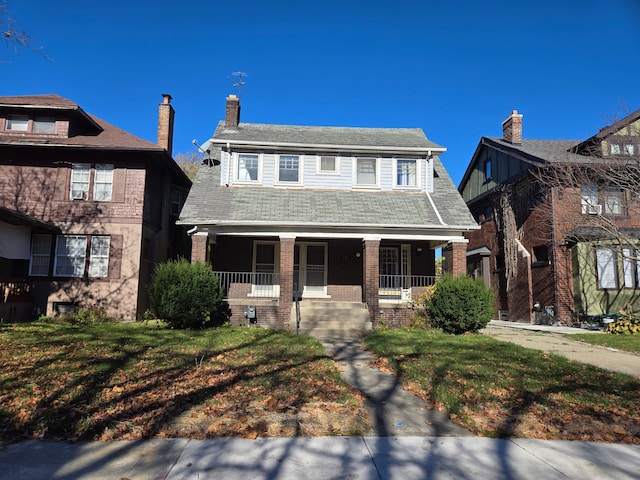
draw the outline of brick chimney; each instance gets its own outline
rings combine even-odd
[[[502,123],[503,133],[503,139],[513,144],[522,144],[522,114],[518,114],[517,110],[513,110],[510,116]]]
[[[174,120],[174,110],[170,103],[172,99],[171,95],[167,94],[162,94],[163,98],[163,102],[159,105],[158,126],[157,141],[158,145],[162,147],[168,151],[169,155],[172,155],[173,132]]]
[[[239,99],[236,95],[230,94],[226,99],[226,108],[225,127],[237,127],[240,121],[240,103]]]

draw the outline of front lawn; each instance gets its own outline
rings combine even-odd
[[[598,345],[625,351],[629,352],[640,353],[640,334],[625,335],[621,334],[572,334],[566,336],[567,338],[595,345]]]
[[[640,383],[637,379],[569,361],[565,358],[525,348],[478,334],[457,336],[431,331],[396,330],[376,331],[365,340],[372,352],[380,356],[377,367],[388,367],[400,375],[406,387],[423,397],[430,406],[448,412],[455,421],[481,435],[500,437],[510,436],[547,439],[587,440],[634,443],[640,444]]]
[[[13,324],[0,326],[0,444],[28,438],[107,440],[157,437],[258,436],[350,434],[364,433],[369,426],[361,397],[342,380],[336,366],[325,354],[320,342],[281,330],[230,327],[200,331],[171,330],[152,324],[130,324],[110,323],[74,325],[37,322],[29,324]]]

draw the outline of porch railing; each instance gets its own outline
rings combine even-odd
[[[275,298],[279,297],[279,273],[239,272],[214,271],[219,280],[219,284],[223,292],[225,298],[259,297],[268,298]]]
[[[404,300],[410,300],[412,296],[417,291],[429,286],[434,285],[439,276],[409,275],[379,275],[379,296],[389,298],[398,298]]]
[[[0,282],[0,303],[19,302],[31,300],[31,292],[32,286],[30,283],[20,282]]]

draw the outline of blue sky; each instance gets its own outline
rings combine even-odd
[[[449,149],[441,158],[453,179],[458,184],[481,136],[501,136],[501,123],[514,108],[523,114],[524,138],[555,139],[584,139],[606,126],[615,115],[640,109],[640,1],[636,0],[492,0],[301,1],[269,0],[218,1],[112,0],[108,2],[65,0],[9,0],[13,16],[52,60],[23,49],[18,56],[0,44],[0,95],[55,93],[75,101],[87,111],[142,138],[156,141],[157,107],[163,93],[171,93],[176,114],[174,154],[193,151],[192,138],[204,143],[224,114],[224,97],[235,92],[233,71],[248,73],[242,93],[242,122],[379,127],[420,127],[431,140]]]

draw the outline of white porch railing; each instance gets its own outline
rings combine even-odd
[[[379,298],[388,298],[399,299],[409,301],[416,289],[419,289],[433,285],[437,282],[438,276],[408,275],[379,275]]]
[[[222,289],[225,298],[229,298],[230,290],[233,297],[251,297],[278,298],[280,290],[279,285],[279,273],[243,272],[233,272],[213,271],[218,276],[220,288]]]

